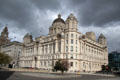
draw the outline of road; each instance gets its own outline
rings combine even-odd
[[[63,75],[59,75],[51,74],[43,73],[39,73],[25,72],[20,72],[6,71],[0,71],[0,80],[120,80],[120,77],[115,77],[105,76],[91,75],[83,74],[85,75],[81,74],[83,75],[72,75],[74,74],[70,75],[72,74],[68,75],[69,74]]]

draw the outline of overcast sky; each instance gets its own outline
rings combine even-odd
[[[89,31],[93,31],[95,32],[97,37],[102,33],[106,36],[108,43],[109,53],[110,51],[119,50],[120,52],[120,39],[119,41],[120,35],[120,0],[0,0],[0,33],[6,24],[8,25],[9,33],[9,37],[13,40],[23,41],[22,40],[23,36],[27,33],[29,33],[33,35],[33,37],[37,37],[41,35],[47,35],[48,33],[48,29],[51,25],[54,19],[58,17],[56,16],[60,13],[61,14],[63,19],[66,20],[66,19],[70,13],[73,13],[76,17],[78,19],[79,23],[78,27],[80,32],[85,33]]]

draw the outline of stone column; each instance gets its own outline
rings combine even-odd
[[[48,51],[48,55],[50,52],[49,47],[49,43],[48,45],[48,49],[47,47]]]

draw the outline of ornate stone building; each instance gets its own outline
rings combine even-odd
[[[59,14],[57,19],[55,19],[49,29],[49,34],[46,36],[41,36],[34,39],[36,40],[33,40],[31,35],[27,34],[25,35],[24,40],[24,49],[20,59],[20,63],[21,67],[30,67],[51,70],[55,64],[56,61],[60,59],[64,60],[68,60],[69,64],[69,70],[70,72],[79,71],[100,71],[101,69],[101,65],[107,65],[108,63],[108,55],[107,42],[105,37],[102,33],[96,41],[96,37],[94,32],[86,32],[86,34],[81,34],[83,33],[78,32],[78,22],[76,18],[73,14],[70,14],[66,20],[65,22],[63,19],[62,19],[60,14]]]
[[[11,64],[14,64],[14,67],[19,67],[19,56],[21,55],[23,48],[23,44],[17,41],[13,41],[11,42],[9,38],[9,34],[8,29],[6,26],[1,33],[0,40],[0,52],[7,54],[12,58]]]
[[[14,64],[14,67],[19,67],[19,60],[20,56],[22,53],[23,48],[23,44],[17,41],[12,41],[14,42],[10,42],[6,44],[2,45],[1,46],[1,51],[0,52],[7,54],[12,58],[11,64]]]

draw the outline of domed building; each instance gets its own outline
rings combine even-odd
[[[72,14],[70,14],[66,20],[62,19],[61,15],[59,14],[57,18],[54,20],[49,29],[49,31],[48,36],[41,36],[36,38],[32,42],[30,36],[26,35],[28,36],[27,40],[24,36],[24,42],[29,41],[28,42],[27,44],[24,43],[24,48],[23,53],[20,59],[21,60],[20,63],[21,67],[29,67],[42,69],[51,70],[54,68],[56,61],[61,60],[67,60],[69,64],[69,68],[68,71],[71,72],[81,71],[84,72],[93,72],[100,71],[102,65],[107,65],[108,63],[108,51],[106,42],[106,38],[104,38],[100,36],[98,40],[96,40],[96,37],[94,32],[88,32],[85,34],[80,33],[82,32],[78,32],[78,22],[76,17]]]
[[[54,35],[62,32],[65,30],[65,21],[62,19],[60,14],[59,14],[57,19],[54,20],[50,28],[49,29],[49,33],[50,35]]]
[[[53,21],[53,24],[61,22],[60,23],[66,24],[64,23],[66,22],[62,19],[60,14],[59,13],[58,18]]]

